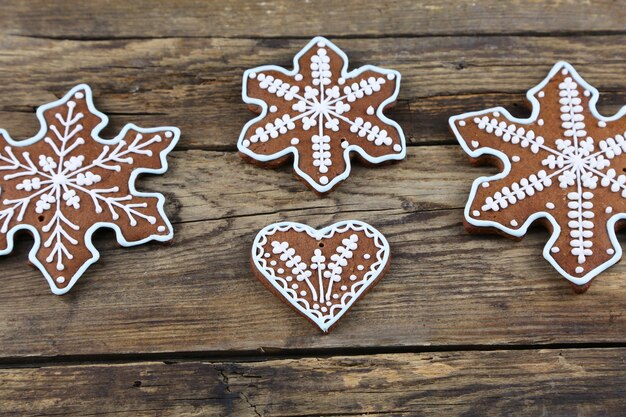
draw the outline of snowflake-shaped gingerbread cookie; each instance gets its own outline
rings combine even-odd
[[[146,173],[159,174],[167,170],[166,156],[175,145],[180,135],[179,129],[172,127],[144,129],[131,124],[125,126],[116,138],[109,140],[102,139],[97,135],[108,123],[107,117],[94,108],[91,89],[86,85],[77,85],[61,99],[38,108],[37,113],[41,126],[38,135],[26,140],[14,141],[5,130],[0,130],[0,256],[12,252],[15,233],[25,229],[34,236],[34,244],[28,259],[42,271],[54,294],[63,294],[70,290],[86,269],[100,257],[92,242],[92,235],[98,228],[107,227],[116,232],[118,242],[124,246],[138,245],[151,240],[166,241],[172,239],[172,228],[163,210],[164,198],[161,194],[135,191],[135,181],[138,175]]]
[[[604,117],[597,112],[598,91],[583,80],[571,65],[561,61],[553,67],[546,79],[526,94],[532,106],[532,113],[529,119],[517,119],[501,107],[454,116],[450,120],[450,126],[463,148],[476,163],[482,160],[493,163],[504,169],[499,175],[478,178],[473,184],[465,211],[466,225],[469,231],[479,231],[486,227],[521,239],[532,222],[540,218],[553,233],[544,249],[544,256],[562,275],[583,291],[595,276],[620,260],[622,251],[615,235],[618,220],[626,218],[626,127],[625,108],[612,117]]]
[[[282,300],[325,332],[329,332],[348,309],[380,280],[389,266],[390,252],[388,243],[382,234],[368,224],[354,220],[336,223],[323,229],[317,230],[301,223],[285,222],[269,225],[258,233],[252,246],[252,263],[255,274],[262,283]]]
[[[348,58],[339,48],[325,38],[316,37],[294,57],[294,69],[290,71],[273,65],[259,67],[245,71],[243,79],[243,100],[250,105],[250,109],[261,115],[245,125],[238,141],[238,149],[243,157],[257,164],[274,168],[288,161],[292,156],[295,174],[316,192],[322,194],[330,191],[350,174],[351,157],[356,154],[365,162],[375,164],[404,158],[406,152],[404,135],[400,126],[382,113],[395,104],[400,85],[400,74],[396,71],[366,65],[348,73]]]

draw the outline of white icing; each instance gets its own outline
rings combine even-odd
[[[514,162],[518,162],[522,159],[519,156],[515,155],[513,156],[512,157],[512,161]]]
[[[338,182],[344,180],[350,173],[350,159],[346,153],[356,151],[369,163],[379,163],[389,160],[403,159],[406,153],[404,134],[396,123],[381,115],[374,121],[365,121],[364,116],[371,116],[376,113],[371,105],[364,111],[362,107],[351,104],[368,98],[380,91],[382,85],[391,81],[395,84],[394,93],[379,104],[380,108],[395,101],[398,93],[400,78],[396,72],[369,66],[349,72],[345,71],[349,63],[344,53],[329,41],[319,37],[312,40],[294,59],[294,70],[290,72],[275,66],[266,66],[247,71],[244,77],[243,101],[267,108],[266,102],[247,96],[247,83],[253,80],[262,89],[284,101],[286,107],[277,106],[276,117],[268,117],[264,114],[249,122],[242,131],[238,144],[239,151],[262,162],[278,159],[290,152],[295,154],[294,167],[298,176],[303,177],[317,192],[327,192]],[[255,153],[253,144],[270,141],[295,129],[298,126],[311,133],[311,146],[318,147],[311,161],[302,160],[297,149],[289,147],[271,155]],[[346,144],[341,143],[346,167],[343,172],[333,172],[332,177],[325,175],[335,152],[339,149],[331,144],[338,138],[332,132],[338,132],[341,124],[349,126],[350,131],[357,135],[349,138]],[[377,152],[375,157],[368,154],[361,148],[366,144],[389,148],[389,152]],[[342,74],[334,74],[331,65],[331,59],[343,59]],[[301,82],[309,70],[311,85],[293,85],[289,77]],[[306,174],[302,164],[312,164],[317,168],[318,176]],[[311,50],[315,50],[307,66],[300,67],[300,59]],[[366,70],[380,75],[363,78],[359,75]],[[264,117],[267,121],[264,126],[251,127]],[[250,79],[250,73],[257,73],[256,79]],[[272,76],[265,73],[270,70],[275,72]],[[292,116],[288,113],[294,110],[298,113]],[[285,74],[284,78],[276,74],[276,72]]]
[[[615,253],[614,249],[610,248],[606,250],[606,252],[607,254],[612,255]]]
[[[518,226],[518,222],[514,219],[510,221],[511,226],[516,227]]]
[[[273,113],[277,112],[278,110],[277,106],[273,105],[271,107],[270,105],[269,111]]]
[[[367,253],[363,255],[363,258],[367,260],[369,260],[371,257],[372,256],[368,253]]]
[[[472,147],[477,148],[479,147],[479,142],[475,141],[472,141],[471,143]]]
[[[490,185],[490,183],[488,182],[483,182],[482,185],[483,188],[488,188]]]
[[[540,98],[544,98],[545,97],[545,93],[544,91],[540,91],[538,94],[539,99]]]
[[[481,211],[475,210],[471,213],[473,213],[473,215],[477,217],[480,216],[480,212]]]
[[[561,250],[557,247],[552,247],[551,250],[552,253],[557,253]]]
[[[539,119],[537,122],[537,123],[539,126],[543,126],[544,125],[544,121],[543,119]]]
[[[289,222],[278,223],[266,227],[257,234],[252,247],[253,264],[268,282],[292,305],[326,332],[376,280],[385,268],[389,260],[389,246],[385,238],[374,228],[364,223],[356,221],[344,221],[320,230],[316,230],[302,224]],[[321,241],[328,239],[339,233],[347,235],[336,248],[328,248],[331,252],[329,258],[319,249],[315,249],[312,254],[299,253],[286,242],[282,241],[275,234],[292,230],[306,234],[312,238]],[[342,278],[345,272],[351,270],[351,262],[355,262],[353,252],[358,249],[362,239],[370,240],[366,244],[372,245],[377,249],[367,269],[361,264],[357,269],[366,271],[358,275],[353,274],[349,276],[349,284]],[[269,251],[289,268],[300,284],[305,287],[314,302],[311,306],[300,292],[293,291],[294,285],[288,285],[289,277],[284,277],[270,266],[265,255]],[[341,290],[343,294],[337,294],[337,289]]]
[[[299,144],[299,139],[297,138],[292,138],[290,142],[292,144],[290,145],[295,145]]]
[[[464,120],[460,120],[462,121],[459,121],[459,126],[463,127],[466,126],[466,122]]]
[[[596,236],[595,227],[601,227],[608,231],[614,254],[619,246],[614,231],[614,224],[620,219],[625,219],[626,213],[611,217],[605,224],[599,225],[596,214],[603,205],[595,201],[605,194],[594,191],[603,188],[626,198],[626,175],[621,173],[622,163],[617,158],[626,153],[626,132],[608,137],[592,138],[586,130],[586,124],[595,122],[601,127],[606,126],[607,121],[616,120],[626,115],[626,107],[610,119],[599,115],[595,107],[599,93],[584,81],[568,63],[558,63],[542,83],[528,92],[527,96],[533,107],[531,116],[527,119],[516,119],[501,108],[463,114],[450,118],[450,127],[467,153],[474,157],[482,155],[494,155],[503,160],[503,173],[487,178],[481,178],[475,181],[466,208],[466,216],[469,223],[475,226],[496,228],[515,236],[522,236],[530,223],[539,218],[546,218],[551,224],[553,232],[544,252],[545,258],[566,278],[576,284],[583,285],[619,259],[617,255],[605,262],[586,267],[594,257],[594,247],[603,244],[593,240],[604,238],[603,234]],[[509,152],[509,147],[503,147],[497,150],[488,146],[474,151],[474,138],[465,140],[456,127],[461,119],[474,121],[479,129],[500,139],[504,142],[524,148],[543,156],[542,163],[545,168],[523,178],[485,198],[480,210],[504,210],[551,187],[551,197],[560,200],[558,190],[563,190],[561,195],[566,198],[568,220],[561,224],[547,211],[532,212],[521,228],[513,230],[491,217],[487,220],[478,219],[472,210],[477,188],[487,180],[497,180],[515,173],[510,162],[502,156]],[[540,103],[534,97],[545,97],[543,88],[556,87],[560,109],[558,125],[562,134],[550,138],[548,142],[526,126],[541,120],[536,126],[550,125],[546,131],[555,131],[554,118],[544,120],[537,117],[543,112]],[[564,270],[559,263],[564,258],[555,259],[549,254],[559,252],[551,246],[565,232],[568,237],[569,254],[575,257],[580,266],[576,270],[576,275],[585,272],[584,276],[573,275]],[[557,84],[549,84],[558,72],[567,75]],[[596,120],[592,122],[585,121],[584,104]],[[491,118],[496,111],[504,114],[504,121]],[[555,204],[549,201],[545,207],[550,210],[555,209]],[[583,103],[582,94],[592,97]],[[612,212],[612,208],[606,208],[607,215]]]
[[[109,227],[116,231],[118,242],[125,246],[137,245],[151,240],[167,241],[172,237],[171,227],[163,211],[164,196],[154,193],[137,193],[134,186],[135,178],[142,173],[164,173],[167,169],[165,157],[177,142],[180,131],[173,127],[142,129],[127,124],[115,139],[103,140],[97,135],[108,123],[108,118],[94,108],[91,90],[86,84],[75,87],[61,99],[40,107],[36,113],[42,127],[37,135],[29,139],[16,142],[4,131],[0,129],[0,135],[6,143],[0,151],[0,167],[3,196],[9,186],[26,194],[16,199],[3,198],[0,213],[0,232],[7,235],[7,248],[0,251],[0,256],[9,253],[13,247],[12,237],[18,230],[28,230],[34,236],[35,242],[28,258],[45,276],[53,293],[60,295],[69,291],[88,267],[97,260],[99,253],[92,244],[91,237],[94,231],[102,227]],[[119,226],[152,225],[154,232],[141,240],[127,241]],[[102,186],[103,182],[129,165],[136,165],[127,177],[122,177],[120,182],[128,181],[128,193],[121,193],[118,186]],[[136,201],[138,196],[153,198],[162,224],[156,227],[157,219],[146,213],[149,203]],[[92,256],[77,265],[73,264],[68,268],[68,261],[74,259],[74,253],[78,247],[86,247]],[[162,141],[167,132],[171,134],[168,147],[155,156],[149,146]],[[37,157],[31,156],[28,147],[38,142],[48,145],[48,155],[38,153]],[[160,168],[148,169],[135,162],[140,157],[160,162]],[[25,218],[27,211],[40,214],[35,224],[27,224]],[[41,262],[37,255],[41,248],[45,248],[49,255]],[[53,277],[48,270],[67,271],[68,275]],[[83,229],[84,215],[92,221],[88,228]],[[48,123],[43,114],[51,114],[52,120]],[[62,289],[56,285],[68,283]],[[84,125],[87,116],[88,124]]]
[[[613,209],[611,206],[607,206],[605,209],[605,213],[610,214],[612,213]]]

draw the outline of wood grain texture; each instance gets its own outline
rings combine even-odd
[[[538,33],[567,34],[586,32],[623,32],[626,13],[622,3],[609,0],[600,0],[588,3],[571,0],[555,2],[518,0],[504,2],[496,0],[488,0],[479,2],[451,1],[443,3],[433,0],[416,2],[409,0],[320,1],[297,1],[283,0],[259,2],[242,0],[234,2],[225,2],[217,0],[202,2],[187,0],[173,2],[144,0],[129,2],[121,0],[107,1],[99,0],[87,2],[76,0],[57,2],[37,1],[17,2],[3,9],[7,33],[20,35],[62,38],[169,37],[274,37],[297,36],[311,37],[315,35],[374,37],[394,35],[412,36],[508,33],[534,34]]]
[[[62,297],[52,296],[40,273],[24,265],[31,242],[23,238],[12,255],[0,258],[0,268],[6,272],[0,292],[0,356],[5,358],[80,355],[205,351],[220,353],[369,347],[592,343],[624,343],[626,299],[623,279],[625,264],[615,266],[602,275],[584,296],[577,296],[541,255],[548,234],[536,230],[520,243],[498,236],[471,236],[462,228],[462,208],[472,178],[491,171],[470,167],[458,146],[411,147],[407,161],[376,169],[357,167],[352,178],[327,198],[318,198],[292,177],[289,170],[264,170],[245,163],[235,154],[195,150],[173,153],[171,170],[164,176],[147,178],[139,189],[165,190],[168,202],[166,209],[176,223],[173,245],[148,244],[133,248],[115,248],[111,232],[102,234],[95,244],[103,252],[100,261],[89,269],[70,293]],[[249,266],[249,249],[254,236],[263,226],[281,220],[301,221],[317,227],[353,217],[374,225],[390,242],[393,260],[389,271],[373,292],[356,304],[330,336],[324,336],[279,301],[254,278]]]
[[[308,41],[301,39],[169,39],[86,41],[62,41],[6,36],[0,38],[3,48],[0,52],[0,83],[3,87],[0,99],[0,125],[16,138],[27,137],[39,129],[31,111],[41,104],[55,100],[76,84],[86,82],[92,86],[96,103],[104,112],[115,116],[107,133],[114,134],[128,121],[148,126],[166,123],[182,127],[183,135],[178,148],[234,149],[243,125],[255,116],[241,100],[241,80],[244,69],[266,64],[291,67],[293,57]],[[526,91],[540,82],[557,60],[567,60],[576,66],[581,75],[601,91],[600,110],[610,115],[626,103],[623,82],[624,57],[626,53],[626,35],[588,37],[456,37],[368,39],[339,39],[334,41],[349,55],[351,68],[371,64],[395,69],[403,73],[398,105],[387,113],[402,126],[410,144],[452,143],[454,139],[448,132],[447,121],[451,115],[503,105],[519,117],[528,113],[523,109]]]
[[[32,368],[0,369],[0,402],[3,406],[3,415],[85,415],[93,413],[128,417],[163,415],[190,416],[379,416],[475,416],[544,415],[555,417],[620,415],[623,411],[623,399],[626,394],[626,351],[622,349],[576,349],[572,350],[551,350],[478,352],[457,352],[426,354],[403,354],[274,360],[262,362],[142,362],[138,363],[55,366]]]

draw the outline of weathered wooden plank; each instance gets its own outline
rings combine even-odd
[[[301,39],[255,40],[245,39],[175,39],[103,41],[99,42],[57,41],[5,36],[0,39],[0,125],[16,137],[27,137],[38,130],[32,111],[35,107],[60,97],[75,84],[87,81],[94,89],[97,104],[106,112],[115,115],[108,133],[113,134],[129,121],[148,126],[168,123],[181,127],[183,134],[180,147],[234,148],[242,126],[253,117],[241,100],[241,76],[244,69],[268,63],[291,66],[293,55],[307,42]],[[388,113],[403,126],[410,143],[450,143],[453,139],[446,128],[449,115],[501,105],[507,106],[516,115],[524,115],[522,107],[526,90],[540,82],[558,59],[565,59],[574,63],[583,75],[603,92],[600,109],[610,115],[626,102],[623,58],[626,54],[626,35],[564,38],[556,37],[441,37],[425,39],[339,39],[336,43],[350,54],[352,66],[375,64],[397,69],[404,75],[398,105]]]
[[[388,35],[421,36],[436,34],[527,33],[566,33],[623,31],[626,13],[621,3],[608,0],[601,0],[590,3],[574,1],[556,2],[539,1],[531,2],[520,0],[503,2],[496,0],[469,2],[458,0],[442,3],[435,0],[421,1],[402,0],[392,1],[370,0],[355,2],[340,2],[329,0],[311,2],[282,0],[258,2],[252,1],[225,2],[221,1],[198,2],[191,0],[173,2],[161,1],[65,1],[58,4],[40,0],[2,5],[2,25],[8,33],[23,35],[65,38],[82,38],[202,36],[231,37],[262,37],[308,36],[318,34],[329,34],[335,36],[383,36]]]
[[[106,365],[79,365],[0,369],[0,400],[4,415],[84,415],[88,413],[127,416],[169,415],[184,416],[362,416],[421,416],[538,415],[561,416],[617,416],[623,414],[626,394],[626,349],[576,349],[570,350],[497,351],[458,352],[425,354],[403,354],[274,360],[262,362],[166,362],[147,362]]]
[[[184,351],[225,352],[250,352],[255,350],[395,346],[502,345],[556,343],[626,342],[626,288],[623,284],[624,263],[604,272],[585,295],[576,295],[540,255],[548,234],[536,231],[520,243],[497,236],[470,236],[463,230],[461,209],[473,177],[490,171],[470,167],[458,146],[410,148],[407,161],[378,169],[357,168],[351,178],[328,198],[318,198],[291,177],[289,170],[271,171],[245,164],[235,153],[196,151],[175,152],[168,175],[147,179],[141,189],[165,190],[169,202],[166,209],[176,222],[173,246],[150,244],[128,249],[115,248],[111,234],[102,234],[95,244],[102,250],[101,260],[89,269],[73,290],[63,297],[52,296],[40,273],[24,265],[31,243],[23,238],[12,255],[0,258],[3,280],[0,290],[0,358]],[[390,270],[375,289],[357,304],[330,336],[324,336],[270,294],[254,277],[249,267],[249,249],[255,233],[266,224],[281,220],[304,221],[316,227],[353,217],[375,225],[390,241],[393,261]]]

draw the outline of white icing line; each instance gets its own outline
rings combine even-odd
[[[553,216],[548,212],[543,211],[532,213],[520,228],[514,229],[494,221],[476,219],[470,216],[471,205],[475,198],[478,187],[482,182],[502,179],[510,173],[511,164],[507,155],[493,148],[483,147],[475,150],[470,147],[457,129],[456,124],[457,120],[500,112],[508,119],[515,123],[527,125],[536,122],[540,109],[540,105],[535,95],[541,97],[545,95],[542,90],[560,70],[570,74],[577,83],[590,92],[588,107],[594,117],[605,122],[610,122],[623,117],[626,113],[626,106],[622,107],[617,113],[610,117],[606,117],[598,113],[596,106],[599,96],[598,90],[586,82],[569,63],[561,61],[555,64],[545,79],[527,92],[527,98],[532,106],[532,112],[530,117],[526,119],[515,118],[506,109],[499,107],[480,111],[470,112],[450,117],[449,124],[451,129],[464,151],[473,158],[477,158],[483,155],[492,155],[502,160],[504,165],[503,172],[490,177],[479,177],[473,183],[464,212],[465,217],[470,224],[479,227],[492,227],[516,237],[522,237],[526,233],[529,226],[537,219],[545,218],[551,223],[553,231],[550,238],[544,247],[543,253],[544,257],[563,277],[577,285],[584,285],[600,273],[621,260],[622,250],[615,233],[615,222],[626,218],[626,213],[616,214],[607,221],[607,232],[614,250],[614,256],[599,266],[587,272],[581,277],[573,276],[561,268],[551,254],[551,249],[561,232],[561,228]]]
[[[317,325],[323,332],[327,332],[347,311],[353,304],[378,278],[385,268],[389,261],[390,253],[389,245],[385,237],[378,231],[367,223],[353,220],[336,223],[321,229],[316,229],[304,224],[292,222],[282,222],[269,225],[262,229],[255,237],[251,251],[253,263],[256,268],[263,276],[291,305]],[[267,266],[267,260],[259,254],[264,252],[263,248],[267,243],[268,237],[279,231],[286,231],[293,230],[300,232],[305,232],[310,236],[318,240],[331,238],[337,233],[342,233],[348,230],[361,231],[369,238],[373,239],[378,250],[375,255],[376,260],[364,275],[362,283],[356,283],[352,285],[351,290],[342,296],[340,305],[335,305],[330,309],[333,313],[331,317],[314,315],[315,305],[311,309],[296,301],[297,293],[291,289],[287,288],[283,280],[271,272]],[[348,278],[353,282],[358,279],[354,274]]]
[[[401,76],[399,72],[370,65],[366,65],[348,72],[348,58],[346,54],[331,42],[323,37],[318,36],[312,39],[293,59],[293,70],[289,71],[284,68],[274,65],[268,65],[246,70],[243,75],[242,92],[242,98],[245,103],[260,106],[262,110],[260,115],[246,123],[240,134],[237,145],[240,152],[262,162],[278,159],[290,153],[293,154],[293,170],[319,193],[327,193],[340,182],[348,178],[351,168],[350,152],[356,152],[369,163],[376,164],[391,160],[403,160],[406,156],[406,143],[403,131],[399,124],[384,115],[383,110],[387,105],[396,101],[400,87]],[[324,42],[326,48],[330,48],[342,58],[343,64],[340,77],[344,79],[356,77],[366,71],[373,71],[385,74],[387,79],[395,81],[395,89],[393,94],[379,105],[376,114],[379,119],[397,130],[401,149],[393,148],[396,153],[384,155],[379,157],[372,157],[360,146],[351,144],[344,148],[343,154],[345,170],[331,180],[324,184],[319,183],[299,168],[299,153],[295,147],[287,147],[273,155],[263,155],[255,153],[248,148],[244,143],[246,135],[251,126],[266,117],[268,111],[268,107],[265,101],[249,97],[247,93],[247,80],[252,73],[259,73],[270,70],[279,72],[288,76],[295,76],[300,70],[298,61],[310,49],[317,46],[319,42]]]
[[[97,222],[87,229],[84,236],[85,245],[91,254],[91,258],[85,261],[75,274],[71,277],[66,287],[60,288],[38,259],[37,254],[41,244],[41,238],[38,230],[31,225],[19,224],[10,229],[6,234],[7,248],[0,250],[0,256],[8,254],[13,250],[15,233],[22,230],[28,230],[34,236],[34,243],[29,253],[29,261],[40,270],[48,282],[53,293],[59,295],[67,293],[87,269],[100,258],[99,252],[92,244],[92,236],[95,231],[101,228],[109,228],[115,231],[117,240],[120,245],[127,247],[139,245],[151,241],[167,241],[173,238],[173,229],[164,211],[165,197],[159,193],[152,193],[140,192],[135,189],[135,182],[137,177],[142,174],[164,174],[168,168],[166,156],[176,145],[180,136],[180,130],[176,127],[169,126],[153,128],[141,128],[133,124],[126,124],[118,135],[112,139],[103,139],[99,137],[100,131],[108,124],[109,120],[107,116],[96,109],[93,103],[91,88],[85,84],[80,84],[71,89],[63,98],[41,106],[37,109],[36,115],[40,123],[40,131],[35,135],[27,140],[14,141],[6,130],[0,128],[0,133],[11,147],[19,148],[30,145],[44,138],[48,130],[48,126],[43,113],[52,108],[62,105],[70,100],[77,94],[85,94],[85,101],[90,112],[102,121],[94,127],[90,137],[100,144],[112,146],[118,144],[131,129],[144,134],[168,131],[173,132],[173,137],[168,147],[160,152],[161,168],[153,169],[140,167],[133,169],[129,177],[129,191],[133,196],[155,198],[157,199],[157,209],[160,216],[166,224],[165,226],[169,232],[167,235],[152,235],[137,241],[127,241],[124,237],[120,228],[115,223],[107,222]],[[62,277],[64,283],[67,277]]]

